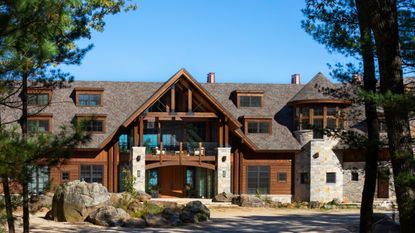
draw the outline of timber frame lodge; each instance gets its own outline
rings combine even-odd
[[[50,180],[54,186],[74,179],[102,183],[112,192],[123,192],[122,178],[124,169],[136,177],[135,188],[159,197],[187,197],[212,198],[216,193],[229,192],[237,194],[261,194],[280,202],[303,201],[315,201],[326,202],[335,199],[345,202],[360,202],[364,178],[364,151],[354,150],[340,144],[339,140],[325,136],[324,130],[339,130],[352,129],[364,133],[361,120],[349,119],[350,102],[325,95],[319,91],[319,87],[336,87],[319,72],[307,85],[302,85],[298,74],[292,76],[291,84],[264,84],[220,83],[216,82],[214,73],[208,73],[207,83],[199,83],[185,69],[181,69],[164,83],[79,81],[73,82],[70,88],[52,90],[29,88],[29,105],[34,113],[38,107],[44,107],[43,112],[29,116],[28,129],[33,132],[59,132],[60,127],[74,120],[87,122],[84,129],[92,134],[92,141],[78,148],[72,157],[59,166],[39,169],[32,182],[31,190],[38,193]],[[393,196],[393,184],[389,178],[378,177],[376,198],[389,201]],[[14,110],[1,109],[5,121],[19,117]],[[381,169],[389,169],[386,152],[381,161]]]

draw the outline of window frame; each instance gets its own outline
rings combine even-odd
[[[62,171],[61,174],[61,183],[65,182],[69,182],[70,180],[70,172],[68,171]],[[68,178],[67,180],[63,178],[65,173],[67,174]]]
[[[259,167],[266,168],[267,168],[268,179],[267,186],[267,193],[259,193],[266,195],[271,193],[271,189],[270,191],[271,185],[271,167],[268,165],[250,165],[246,166],[246,193],[249,194],[256,194],[257,190],[259,190],[261,177],[260,176],[260,171]],[[249,188],[250,190],[249,184],[250,184],[249,180],[250,176],[249,178],[250,171],[249,173],[249,168],[254,168],[252,167],[256,167],[256,184],[255,192],[254,193],[250,193]]]
[[[43,133],[51,133],[53,128],[52,124],[52,120],[53,116],[50,114],[38,114],[36,115],[28,116],[27,121],[27,132],[30,133],[34,134]],[[29,122],[32,121],[48,121],[48,127],[47,131],[43,132],[36,131],[35,133],[33,130],[33,132],[29,130]]]
[[[287,183],[288,181],[288,172],[278,172],[277,175],[277,179],[279,183]],[[285,175],[285,179],[283,180],[280,179],[281,174],[284,174]]]
[[[354,170],[355,171],[351,171],[351,181],[359,181],[359,172]]]
[[[300,175],[300,183],[303,184],[310,184],[310,173],[308,172],[301,172]],[[307,176],[307,180],[305,176],[305,174]]]
[[[238,108],[262,108],[264,105],[264,92],[262,91],[247,91],[237,90],[236,93],[236,104]],[[260,106],[241,106],[241,102],[240,98],[242,97],[260,97]],[[251,99],[249,102],[251,103]]]
[[[40,89],[32,88],[28,88],[27,92],[28,102],[28,106],[49,106],[51,102],[52,94],[52,90],[50,89],[38,88]],[[30,104],[29,101],[30,95],[34,95],[36,96],[41,95],[45,95],[46,93],[48,99],[46,104]]]
[[[259,118],[257,117],[244,117],[244,133],[247,134],[272,134],[272,118],[270,117]],[[264,133],[259,132],[261,127],[260,128],[260,123],[267,123],[268,125],[268,132],[264,132]],[[249,132],[249,124],[252,123],[256,123],[258,132]]]
[[[90,177],[89,177],[91,181],[90,182],[84,181],[88,183],[94,183],[93,178],[94,180],[94,168],[97,167],[101,167],[101,182],[95,182],[98,183],[104,184],[105,181],[104,172],[105,174],[104,170],[105,168],[103,164],[80,164],[79,167],[79,180],[83,181],[82,174],[82,168],[83,166],[86,167],[88,166],[89,168],[89,173]]]
[[[314,104],[301,104],[294,107],[294,116],[295,128],[298,130],[303,130],[314,129],[314,120],[318,119],[322,119],[323,121],[322,129],[332,129],[330,130],[338,129],[342,129],[346,128],[347,120],[346,115],[347,107],[340,104],[328,103],[316,103]],[[323,115],[315,115],[313,110],[317,107],[323,107]],[[328,119],[336,119],[335,128],[328,128]],[[337,115],[328,115],[328,109],[335,107]],[[304,115],[303,108],[308,109],[308,114]]]
[[[100,88],[76,88],[74,89],[75,93],[75,105],[78,107],[103,107],[104,95],[103,96],[104,89]],[[99,95],[100,98],[99,105],[80,105],[79,100],[79,96],[82,95]]]
[[[106,133],[106,115],[90,115],[79,114],[75,115],[76,120],[78,124],[81,124],[83,120],[84,121],[89,121],[94,120],[103,122],[102,123],[102,131],[86,131],[85,129],[86,132],[98,134],[99,133]]]

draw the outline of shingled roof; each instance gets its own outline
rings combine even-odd
[[[319,72],[319,73],[314,76],[313,79],[308,82],[293,98],[289,101],[290,103],[303,101],[308,100],[328,100],[333,99],[333,96],[328,95],[323,92],[324,88],[335,88],[335,85],[328,80],[323,74]]]

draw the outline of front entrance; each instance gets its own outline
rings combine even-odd
[[[197,167],[185,166],[168,166],[147,170],[146,173],[146,188],[147,192],[153,195],[157,194],[160,198],[167,197],[177,197],[181,198],[185,197],[194,198],[212,198],[214,190],[214,171],[209,169]]]

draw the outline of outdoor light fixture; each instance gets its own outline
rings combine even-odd
[[[136,160],[138,163],[141,159],[141,156],[139,154],[136,158]]]
[[[225,162],[227,158],[228,157],[224,156],[222,158],[222,162]]]
[[[319,152],[315,152],[317,153],[313,154],[313,158],[315,159],[319,157]]]
[[[137,177],[140,177],[141,173],[140,170],[137,170]]]
[[[223,176],[225,179],[226,175],[226,170],[223,170]]]

